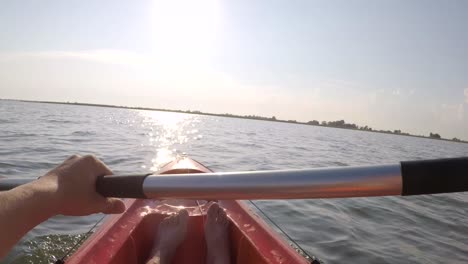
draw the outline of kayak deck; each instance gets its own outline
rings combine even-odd
[[[126,199],[127,210],[124,214],[107,216],[105,221],[89,239],[68,259],[66,263],[144,263],[149,257],[158,228],[160,222],[166,217],[184,208],[189,212],[189,217],[186,240],[178,247],[173,263],[177,264],[182,263],[206,263],[206,246],[204,236],[204,224],[208,205],[208,201],[182,200],[154,200]],[[244,203],[240,201],[227,200],[225,201],[217,201],[221,207],[225,209],[230,221],[229,230],[231,259],[233,263],[308,263],[309,262],[293,249]],[[167,164],[158,172],[161,174],[204,173],[211,171],[194,160],[184,157]]]

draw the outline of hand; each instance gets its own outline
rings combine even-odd
[[[51,194],[51,205],[54,209],[53,214],[58,214],[76,216],[87,215],[100,212],[110,214],[121,213],[125,211],[125,205],[122,200],[115,198],[105,198],[96,192],[96,181],[97,177],[105,175],[111,175],[112,173],[106,165],[95,157],[90,155],[81,157],[74,154],[57,167],[38,179],[35,183],[43,190],[45,190]]]

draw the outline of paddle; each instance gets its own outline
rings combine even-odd
[[[360,197],[398,195],[414,195],[459,192],[468,191],[468,157],[457,158],[415,161],[408,161],[393,165],[324,168],[301,170],[287,170],[191,174],[104,176],[98,179],[96,189],[103,195],[109,197],[136,198],[154,198],[215,199],[296,199],[329,198]],[[4,185],[0,179],[0,190],[4,190],[3,186],[11,188],[16,184],[23,184],[28,180],[22,179],[8,179]]]

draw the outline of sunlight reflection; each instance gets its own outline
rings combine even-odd
[[[154,157],[152,157],[150,170],[155,171],[159,170],[163,165],[173,160],[179,156],[184,155],[180,148],[191,140],[197,139],[200,135],[196,135],[200,132],[193,127],[198,121],[199,116],[193,115],[168,112],[147,111],[143,110],[138,112],[143,118],[143,126],[147,128],[151,131],[146,134],[150,145],[155,148]]]

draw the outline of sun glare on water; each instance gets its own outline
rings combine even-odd
[[[165,62],[183,61],[187,63],[192,63],[203,58],[203,56],[207,56],[214,47],[217,37],[220,32],[221,14],[221,8],[218,0],[199,0],[195,1],[187,0],[176,0],[170,1],[154,0],[152,8],[151,18],[155,50],[157,57]]]
[[[165,164],[172,161],[177,157],[184,154],[181,150],[180,147],[186,144],[191,140],[194,140],[195,134],[199,131],[193,128],[198,121],[197,116],[191,115],[167,112],[145,111],[139,111],[139,114],[144,117],[143,126],[148,127],[152,131],[148,133],[149,144],[154,148],[155,153],[151,161],[151,171],[157,171]]]

